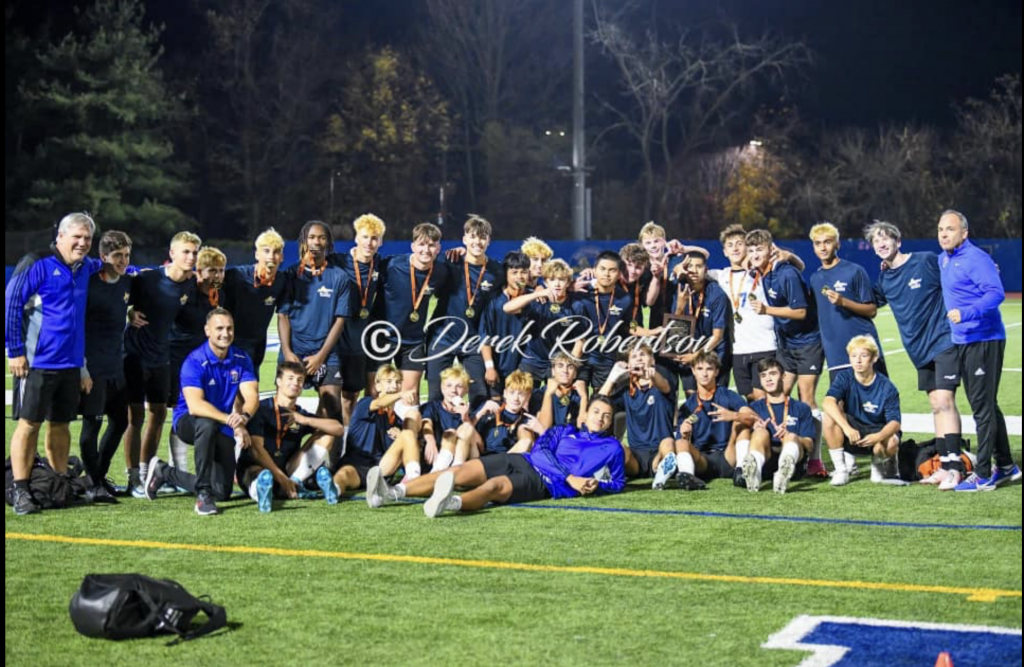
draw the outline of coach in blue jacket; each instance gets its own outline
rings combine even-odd
[[[69,422],[76,417],[80,388],[80,369],[84,364],[84,324],[89,278],[103,267],[103,261],[87,257],[95,231],[94,219],[84,213],[70,213],[60,221],[56,240],[46,252],[28,255],[20,261],[6,289],[5,340],[11,373],[16,380],[15,415],[18,420],[11,442],[11,456],[14,487],[14,510],[19,515],[40,512],[40,507],[32,498],[28,483],[37,448],[41,422],[50,421],[51,465],[58,473],[66,472],[70,443]]]
[[[955,487],[955,491],[976,491],[993,490],[1004,482],[1021,477],[1021,471],[1012,461],[1005,419],[998,405],[998,392],[1005,351],[1006,335],[999,308],[1006,295],[995,264],[989,255],[968,241],[968,221],[962,213],[948,209],[939,217],[938,240],[943,252],[939,257],[943,296],[953,340],[958,349],[960,373],[977,426],[978,440],[977,462],[972,475]],[[993,450],[997,467],[992,469]]]

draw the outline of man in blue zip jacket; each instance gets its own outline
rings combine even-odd
[[[583,496],[599,493],[618,493],[625,487],[624,451],[620,441],[606,433],[612,422],[613,409],[610,399],[597,395],[589,404],[585,427],[579,430],[571,425],[557,426],[544,432],[527,454],[491,454],[439,473],[432,473],[393,487],[388,486],[378,468],[369,471],[367,485],[367,501],[374,508],[406,497],[431,496],[424,505],[424,513],[432,519],[447,511],[475,512],[491,502],[503,504]],[[471,488],[461,495],[454,495],[455,485]]]
[[[1006,422],[998,403],[998,391],[1004,359],[1006,335],[999,308],[1006,295],[995,264],[989,255],[968,241],[968,221],[962,213],[951,209],[941,214],[938,225],[938,240],[943,252],[939,257],[943,297],[951,329],[952,339],[957,348],[960,373],[977,426],[978,440],[977,462],[972,475],[955,487],[956,491],[988,491],[1007,481],[1020,479],[1021,471],[1013,462],[1009,445]],[[994,452],[996,468],[991,467]]]
[[[20,261],[6,290],[5,340],[11,373],[16,380],[16,415],[18,422],[11,441],[11,456],[14,487],[14,510],[19,515],[40,512],[40,507],[32,498],[28,483],[37,449],[40,426],[44,420],[50,422],[52,468],[60,474],[66,471],[70,445],[69,422],[75,418],[81,385],[80,370],[84,363],[85,316],[89,279],[104,266],[101,260],[87,257],[95,231],[94,219],[84,213],[70,213],[60,221],[56,240],[48,252],[27,256]]]

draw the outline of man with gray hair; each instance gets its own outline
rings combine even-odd
[[[5,340],[11,373],[15,379],[15,405],[11,415],[18,420],[11,442],[11,461],[14,486],[13,503],[16,514],[23,515],[41,511],[29,490],[29,478],[36,454],[41,422],[50,421],[50,464],[57,473],[66,472],[70,446],[69,422],[75,418],[81,384],[80,369],[84,363],[86,303],[90,276],[103,268],[103,261],[87,257],[95,231],[95,223],[87,213],[70,213],[60,221],[56,239],[47,251],[27,255],[20,260],[6,289]]]
[[[941,214],[938,225],[938,240],[943,252],[939,259],[943,296],[953,340],[957,347],[960,374],[977,424],[978,441],[977,462],[972,475],[955,487],[956,491],[990,491],[1006,481],[1021,479],[1022,473],[1012,460],[1005,419],[998,403],[998,391],[1005,353],[1006,335],[999,308],[1006,295],[996,265],[989,255],[968,240],[968,221],[962,213],[950,209]],[[991,467],[994,453],[996,468]]]
[[[873,288],[876,306],[889,305],[896,321],[904,347],[918,374],[918,389],[927,393],[933,414],[937,448],[942,466],[923,480],[924,484],[938,485],[939,490],[953,490],[962,480],[964,469],[960,456],[962,444],[960,416],[956,406],[955,393],[960,382],[959,362],[943,300],[940,271],[935,252],[901,252],[901,232],[891,223],[876,220],[865,229],[864,236],[882,261],[879,276]]]

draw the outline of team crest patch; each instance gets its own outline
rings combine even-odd
[[[908,283],[908,288],[912,290],[921,289],[922,279],[918,278],[911,278]]]
[[[833,291],[837,292],[845,292],[849,283],[837,280],[833,285]]]
[[[188,300],[188,295],[186,294],[182,294],[179,300],[181,305],[183,306],[187,304]]]
[[[649,396],[648,397],[646,401],[646,402],[648,406],[653,406],[655,402],[655,398],[653,394]]]
[[[485,280],[480,284],[480,289],[483,291],[489,291],[492,289],[493,285],[490,281]]]
[[[331,298],[333,294],[333,289],[325,286],[321,286],[317,291],[318,296],[325,298]]]
[[[879,407],[873,403],[869,401],[863,404],[864,411],[868,413],[872,414],[876,413]]]
[[[795,618],[783,629],[768,638],[761,648],[806,651],[813,653],[799,663],[799,667],[850,667],[856,665],[933,665],[941,653],[948,653],[955,667],[1020,664],[1022,645],[1021,629],[970,625],[925,623],[867,618],[801,615]]]
[[[273,306],[275,303],[275,297],[271,296],[269,296],[263,301],[264,305],[269,306]]]
[[[130,296],[129,292],[126,291],[123,296],[124,303],[129,303]]]
[[[769,296],[773,299],[777,298],[778,297],[778,293],[773,289],[769,288],[768,293]]]
[[[612,305],[609,309],[609,314],[612,315],[620,315],[623,309],[615,305]]]
[[[238,371],[234,369],[230,371],[230,377],[231,383],[235,384],[239,382],[240,377]]]

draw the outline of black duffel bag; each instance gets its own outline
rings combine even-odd
[[[154,579],[140,574],[90,574],[85,577],[79,589],[72,597],[69,608],[70,615],[78,632],[89,637],[119,640],[153,636],[159,633],[173,633],[179,636],[168,645],[206,635],[225,626],[227,621],[224,608],[209,601],[194,597],[175,581]],[[207,617],[205,624],[193,626],[192,621],[202,611]]]

